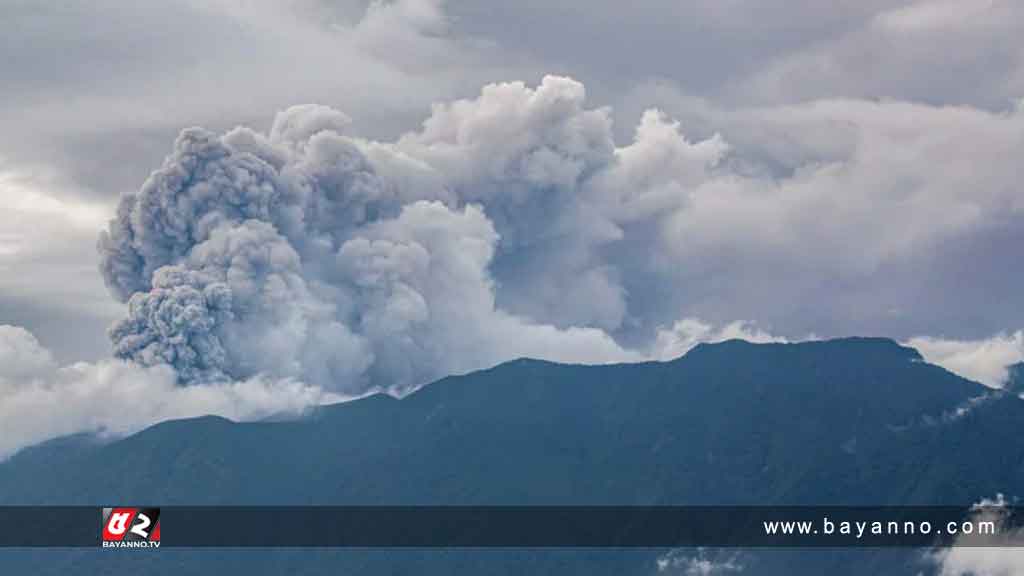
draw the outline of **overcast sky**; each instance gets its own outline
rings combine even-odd
[[[41,440],[81,431],[121,435],[165,419],[213,413],[236,419],[261,418],[384,389],[401,394],[439,377],[522,356],[595,363],[673,358],[700,342],[739,337],[760,342],[857,335],[889,336],[920,349],[926,359],[992,387],[1004,383],[1007,365],[1024,360],[1021,250],[1024,245],[1024,3],[1016,0],[518,0],[292,0],[0,1],[0,459]],[[1011,573],[1018,556],[990,555],[986,567]],[[943,559],[951,573],[980,559],[953,553]]]
[[[735,327],[776,339],[857,335],[887,335],[956,355],[955,343],[996,343],[999,363],[1021,357],[1020,245],[1024,237],[1024,194],[1019,185],[1024,126],[1024,5],[1010,0],[864,0],[823,3],[809,0],[713,0],[625,2],[321,1],[174,0],[153,5],[104,0],[51,3],[2,0],[0,124],[0,323],[27,328],[62,363],[107,359],[113,351],[107,327],[130,316],[133,347],[150,322],[125,307],[131,292],[151,289],[154,269],[175,259],[149,259],[126,294],[107,290],[95,244],[123,195],[136,193],[173,150],[180,131],[198,125],[219,136],[240,125],[291,156],[282,163],[313,179],[314,146],[269,135],[276,113],[298,104],[317,103],[347,115],[344,136],[396,198],[390,225],[332,230],[336,250],[353,238],[420,244],[418,219],[441,219],[488,246],[463,276],[441,281],[433,273],[394,281],[414,288],[434,326],[401,333],[416,348],[470,319],[480,326],[452,350],[437,350],[452,371],[532,351],[509,345],[544,330],[570,359],[624,359],[670,355],[665,342],[690,341],[694,325],[720,335]],[[343,358],[286,358],[303,366],[281,375],[308,380],[342,359],[357,379],[426,378],[419,366],[390,366],[367,324],[375,305],[393,313],[395,286],[367,288],[350,261],[335,280],[303,245],[315,231],[290,236],[271,218],[298,259],[296,274],[355,343]],[[226,371],[232,378],[262,373],[241,350],[227,350]],[[481,310],[444,312],[458,294],[446,282],[472,286]],[[115,338],[119,356],[153,365],[153,350],[129,350]],[[419,208],[396,212],[418,199],[442,203],[445,213]],[[395,157],[425,170],[391,175]],[[321,283],[346,295],[322,295]],[[253,152],[235,140],[232,152]]]

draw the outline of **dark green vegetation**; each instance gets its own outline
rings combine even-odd
[[[757,345],[739,341],[700,346],[673,362],[606,366],[570,366],[530,360],[513,361],[489,370],[438,381],[401,400],[381,395],[325,408],[301,421],[239,424],[212,417],[160,424],[126,439],[103,445],[84,438],[67,439],[24,451],[0,467],[0,503],[303,504],[471,504],[713,504],[966,504],[997,493],[1019,494],[1024,486],[1024,442],[1017,430],[1024,419],[1024,403],[1013,394],[997,393],[924,362],[915,351],[884,339],[845,339],[814,343]],[[215,566],[235,572],[275,573],[351,569],[361,573],[655,573],[655,551],[626,553],[521,552],[197,553],[161,551],[145,565],[156,572],[165,564],[169,573],[205,572]],[[750,557],[757,574],[793,570],[790,564],[838,573],[876,564],[869,572],[916,573],[911,553],[856,553],[861,560],[851,565],[848,554],[774,552]],[[25,561],[38,555],[2,553],[0,563]],[[115,565],[109,554],[95,565],[105,573]],[[68,553],[68,562],[97,554]],[[140,563],[140,559],[117,558],[116,563]]]

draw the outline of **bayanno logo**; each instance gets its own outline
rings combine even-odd
[[[160,528],[160,508],[141,508],[117,507],[115,508],[103,508],[102,531],[102,538],[101,547],[106,548],[159,548],[161,543]]]

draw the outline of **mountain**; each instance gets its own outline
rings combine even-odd
[[[1008,369],[1008,376],[1007,381],[1004,387],[1005,391],[1018,394],[1024,393],[1024,362],[1020,362],[1010,366]]]
[[[1016,431],[1024,418],[1024,403],[1012,394],[997,393],[925,362],[916,351],[886,339],[854,338],[794,344],[754,344],[738,340],[700,345],[671,362],[597,366],[566,365],[522,359],[474,373],[442,379],[400,399],[382,395],[325,407],[302,420],[242,423],[211,417],[162,423],[127,438],[106,444],[79,436],[25,450],[0,466],[0,504],[102,504],[131,502],[179,504],[969,504],[989,495],[1019,493],[1024,481],[1024,441]],[[147,566],[147,573],[167,565],[167,573],[202,573],[213,563],[230,572],[277,573],[343,567],[361,573],[552,573],[654,573],[656,552],[436,552],[200,553],[161,551],[160,558],[175,558]],[[840,554],[771,551],[753,557],[761,573],[790,573],[795,565],[849,574],[851,551]],[[869,561],[905,574],[919,571],[910,552],[873,553]],[[78,574],[98,555],[85,552],[65,553]],[[37,554],[4,552],[0,563],[35,562]],[[154,562],[120,556],[117,563]],[[96,568],[111,569],[109,554]]]

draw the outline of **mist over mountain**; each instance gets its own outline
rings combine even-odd
[[[114,502],[185,504],[906,504],[966,505],[997,493],[1014,495],[1024,483],[1024,441],[1017,432],[1024,415],[1024,403],[1014,394],[994,391],[925,362],[916,351],[886,339],[853,338],[800,344],[753,344],[739,340],[700,345],[674,361],[602,366],[567,365],[523,359],[467,375],[444,378],[401,399],[380,395],[322,408],[306,419],[239,423],[215,417],[166,422],[122,440],[102,443],[81,435],[25,450],[0,466],[0,504],[100,504]],[[432,553],[321,552],[304,556],[291,552],[222,554],[162,553],[145,561],[148,573],[192,573],[222,561],[258,573],[278,573],[284,565],[312,571],[349,568],[364,573],[448,573],[455,568],[476,573],[517,573],[530,567],[549,571],[562,564],[571,573],[655,574],[662,551],[618,553],[443,552]],[[835,574],[858,573],[877,562],[877,573],[916,573],[929,568],[918,551],[801,554],[773,551],[742,556],[756,574],[786,573],[789,569],[826,569]],[[89,551],[67,555],[99,572],[133,559],[95,559]]]

